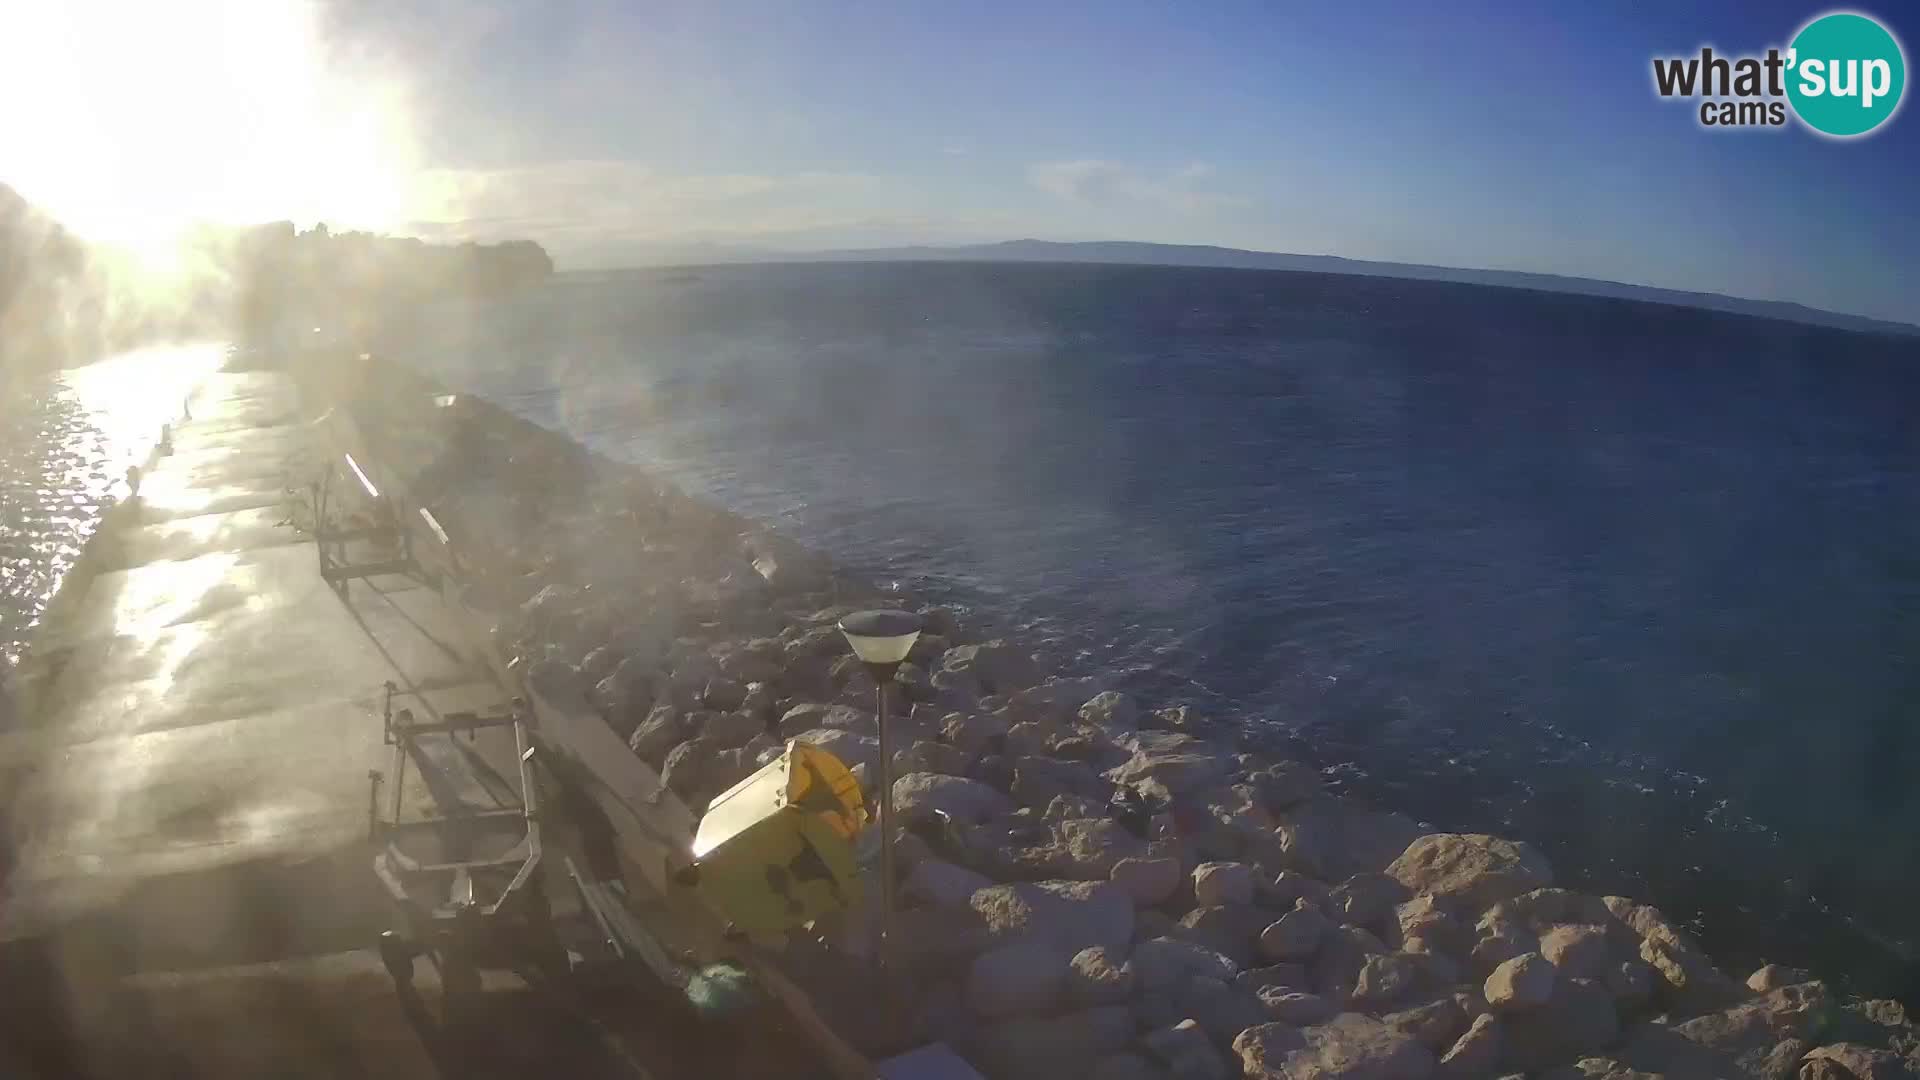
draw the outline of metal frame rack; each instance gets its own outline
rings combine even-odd
[[[404,574],[417,569],[410,530],[403,527],[390,500],[383,496],[351,453],[342,453],[338,465],[330,464],[321,477],[310,486],[314,518],[313,530],[322,578],[343,596],[349,580],[389,574]],[[333,518],[340,513],[341,490],[358,495],[363,504],[366,524],[341,526]],[[349,557],[349,543],[364,542],[398,552],[396,557],[356,563]],[[354,480],[351,485],[340,481],[342,469]]]

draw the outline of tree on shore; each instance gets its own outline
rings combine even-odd
[[[335,233],[322,223],[304,231],[285,221],[250,227],[197,227],[180,239],[180,258],[162,283],[117,251],[83,241],[0,183],[0,371],[59,366],[148,341],[219,335],[242,337],[268,333],[295,319],[376,323],[410,306],[451,295],[492,295],[542,282],[554,271],[552,261],[541,245],[525,239],[496,244],[434,245],[415,238],[356,232]]]

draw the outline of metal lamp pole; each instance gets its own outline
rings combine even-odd
[[[867,670],[876,682],[876,705],[880,760],[879,777],[880,788],[881,860],[882,893],[880,958],[883,967],[890,966],[893,935],[894,892],[896,879],[893,861],[893,836],[894,814],[891,769],[891,746],[887,688],[898,668],[897,664],[867,664]]]
[[[882,968],[890,967],[893,932],[894,892],[892,764],[888,688],[920,633],[921,618],[904,611],[879,610],[853,613],[839,620],[839,628],[876,684],[876,708],[880,759],[877,778],[880,788],[881,863],[881,937],[879,953]]]

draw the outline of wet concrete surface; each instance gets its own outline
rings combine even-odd
[[[193,397],[193,417],[176,425],[173,451],[144,476],[140,496],[70,580],[21,669],[20,715],[0,739],[0,801],[5,810],[0,916],[0,1073],[10,1076],[346,1076],[519,1075],[567,1066],[570,1075],[636,1075],[636,1069],[539,994],[517,1003],[513,986],[488,996],[490,1055],[455,1062],[429,1008],[398,993],[369,947],[391,916],[369,867],[369,772],[391,766],[380,723],[389,681],[400,687],[395,705],[423,713],[504,706],[499,688],[458,655],[457,634],[432,592],[402,577],[352,583],[344,600],[320,578],[315,547],[291,526],[289,490],[303,490],[327,451],[284,374],[249,372],[215,374]],[[408,804],[431,809],[430,788],[445,801],[481,803],[496,796],[481,764],[448,747],[433,785],[409,770]]]

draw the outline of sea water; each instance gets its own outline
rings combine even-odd
[[[1648,898],[1698,929],[1729,964],[1765,958],[1853,972],[1869,990],[1914,992],[1905,914],[1920,896],[1920,714],[1920,338],[1873,336],[1668,306],[1490,287],[1295,273],[1081,265],[819,264],[568,276],[518,298],[421,310],[382,347],[606,452],[654,467],[690,491],[784,526],[848,565],[934,598],[1002,616],[1066,671],[1111,671],[1150,702],[1187,701],[1273,749],[1314,760],[1338,786],[1446,828],[1515,834],[1543,845],[1569,885]]]
[[[0,677],[24,655],[45,606],[76,563],[107,509],[127,495],[126,468],[144,462],[160,435],[162,425],[176,421],[192,388],[218,366],[223,350],[217,343],[137,349],[66,369],[0,372]]]

